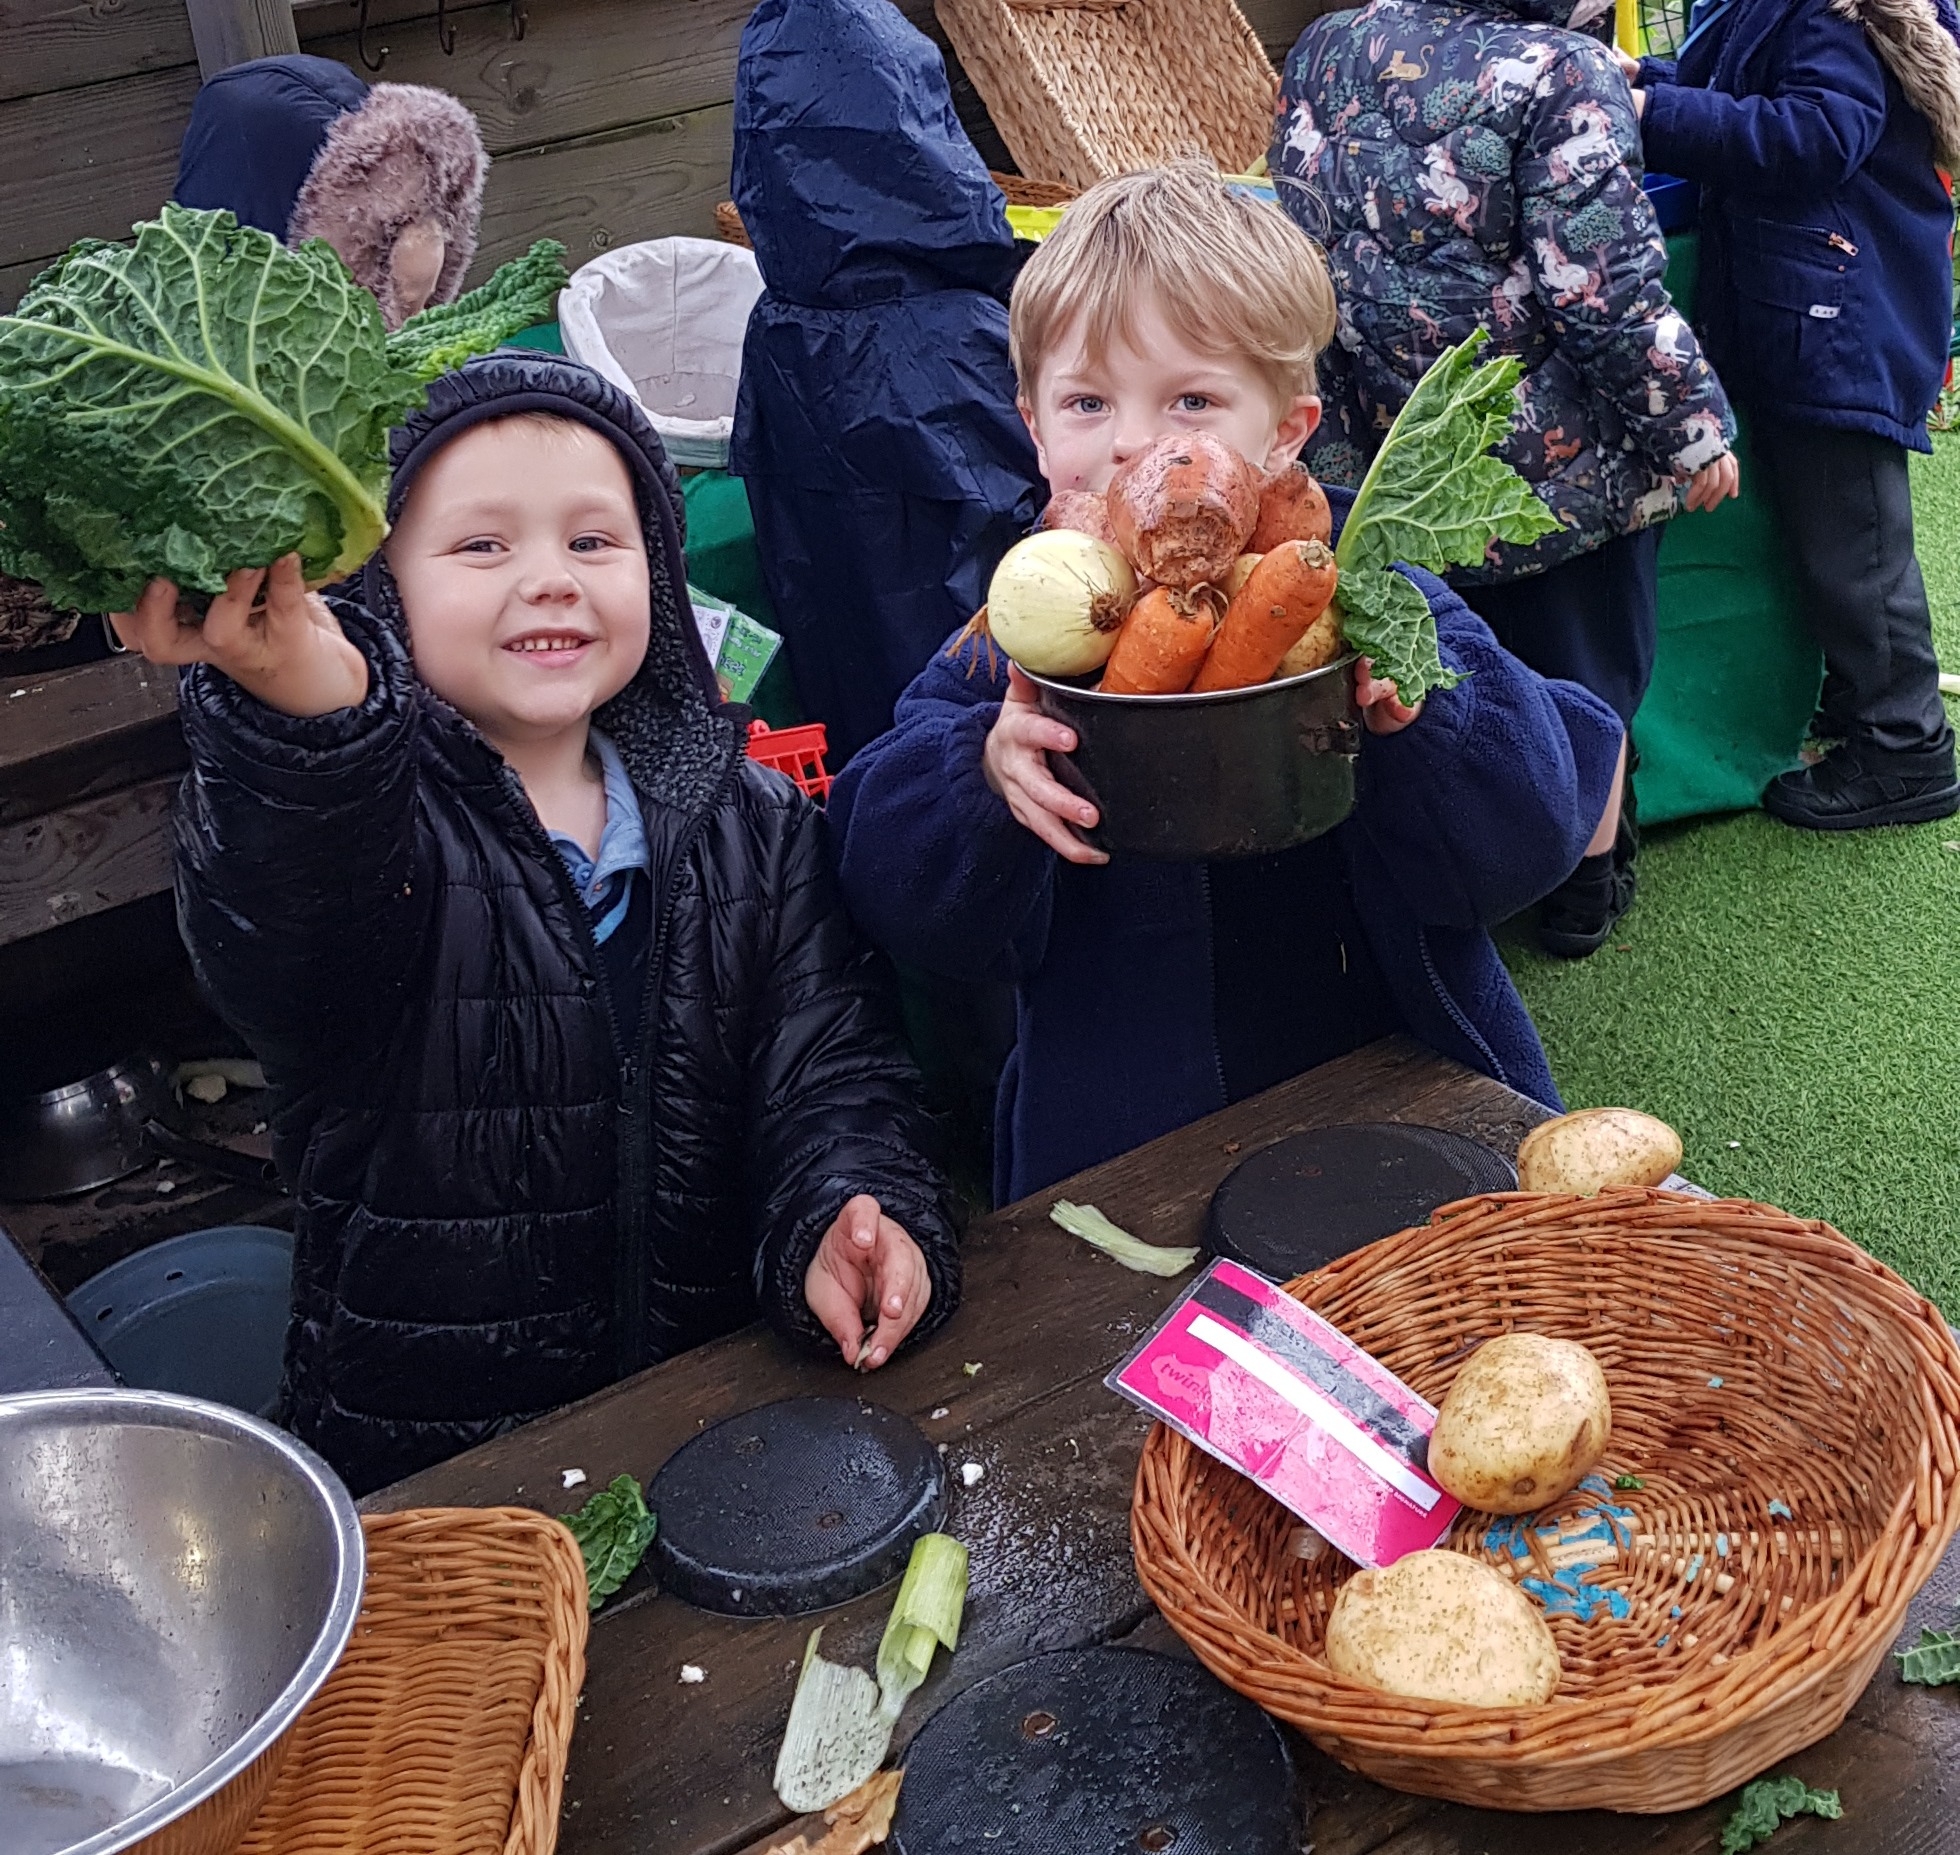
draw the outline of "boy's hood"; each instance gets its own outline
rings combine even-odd
[[[243,223],[285,241],[294,206],[335,121],[364,104],[369,87],[345,66],[326,58],[299,54],[253,60],[222,71],[203,84],[195,99],[181,149],[174,200],[185,207],[230,210]]]
[[[1926,117],[1932,129],[1938,159],[1951,173],[1960,163],[1960,11],[1953,0],[1832,0],[1832,11],[1862,26],[1914,109]]]
[[[616,446],[633,480],[649,564],[651,622],[647,658],[632,683],[594,716],[595,723],[614,741],[637,787],[652,801],[691,814],[711,801],[741,749],[736,719],[722,703],[686,591],[683,502],[678,481],[657,435],[638,406],[603,377],[575,362],[530,351],[505,350],[475,359],[431,383],[426,405],[391,434],[392,478],[386,512],[395,521],[415,475],[442,446],[477,425],[522,412],[545,412],[586,425]],[[376,553],[362,572],[362,602],[407,640],[401,600],[383,554]]]
[[[941,54],[889,0],[761,0],[742,34],[734,103],[734,193],[768,289],[778,297],[812,307],[849,307],[932,290],[973,288],[1005,299],[1019,263],[1002,196],[956,117]]]

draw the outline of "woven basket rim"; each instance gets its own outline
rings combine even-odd
[[[1875,1539],[1842,1568],[1841,1582],[1768,1639],[1728,1655],[1720,1667],[1698,1657],[1669,1682],[1565,1697],[1531,1708],[1474,1708],[1384,1694],[1341,1679],[1320,1657],[1267,1631],[1197,1576],[1208,1602],[1264,1648],[1228,1654],[1209,1638],[1201,1619],[1185,1614],[1165,1574],[1179,1561],[1196,1574],[1190,1543],[1147,1507],[1152,1475],[1188,1475],[1211,1458],[1160,1423],[1146,1441],[1132,1512],[1133,1541],[1141,1581],[1170,1623],[1229,1686],[1308,1682],[1344,1705],[1339,1714],[1301,1687],[1291,1723],[1339,1748],[1443,1765],[1489,1762],[1498,1751],[1520,1777],[1548,1751],[1565,1774],[1608,1766],[1630,1754],[1720,1742],[1768,1710],[1789,1709],[1810,1698],[1841,1670],[1881,1657],[1895,1637],[1911,1597],[1937,1567],[1960,1519],[1952,1422],[1960,1409],[1960,1347],[1932,1302],[1824,1221],[1800,1219],[1756,1202],[1650,1189],[1593,1196],[1487,1193],[1440,1208],[1426,1225],[1405,1230],[1286,1285],[1300,1299],[1313,1287],[1354,1286],[1414,1265],[1475,1219],[1510,1212],[1521,1229],[1548,1226],[1572,1238],[1628,1221],[1657,1230],[1691,1212],[1697,1245],[1774,1252],[1783,1265],[1820,1273],[1861,1303],[1859,1318],[1890,1326],[1920,1362],[1916,1441],[1922,1472],[1930,1455],[1938,1505],[1929,1526],[1915,1521],[1917,1485],[1911,1475],[1886,1506]],[[1702,1708],[1643,1732],[1602,1720],[1597,1742],[1575,1745],[1573,1728],[1604,1714],[1622,1714],[1636,1692],[1643,1707],[1727,1689],[1736,1694],[1719,1716]],[[1354,1716],[1370,1707],[1381,1717],[1373,1724]],[[1559,1745],[1533,1747],[1554,1731]]]

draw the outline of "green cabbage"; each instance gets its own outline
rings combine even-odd
[[[167,576],[189,592],[220,593],[227,572],[298,553],[309,583],[341,578],[361,565],[385,537],[389,430],[422,403],[427,379],[546,316],[563,278],[562,248],[545,242],[458,303],[424,312],[389,337],[376,303],[323,240],[291,250],[228,214],[167,205],[124,244],[85,240],[36,281],[14,315],[0,318],[0,572],[42,584],[53,604],[90,611],[128,610],[151,577]]]

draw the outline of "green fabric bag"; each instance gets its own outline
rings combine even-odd
[[[1641,762],[1634,784],[1642,825],[1756,806],[1768,780],[1795,764],[1822,685],[1822,657],[1803,620],[1801,603],[1767,500],[1753,493],[1746,427],[1739,441],[1742,493],[1712,512],[1679,515],[1667,524],[1659,556],[1658,647],[1654,678],[1633,725]],[[1669,238],[1668,289],[1685,315],[1692,312],[1699,241],[1691,231]]]

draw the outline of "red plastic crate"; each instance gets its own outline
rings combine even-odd
[[[747,750],[749,757],[790,777],[802,791],[820,803],[826,799],[832,782],[824,763],[828,735],[823,723],[812,723],[774,730],[759,718],[751,722]]]

